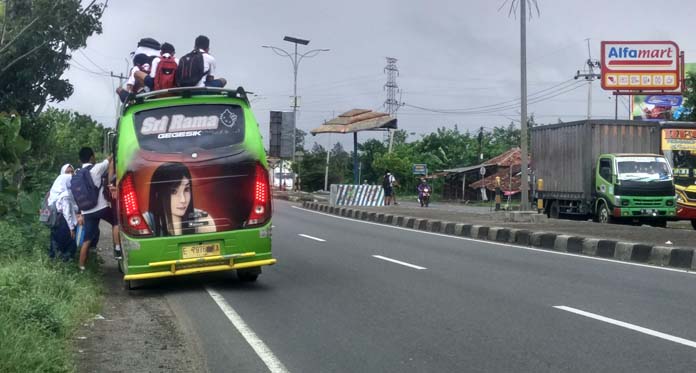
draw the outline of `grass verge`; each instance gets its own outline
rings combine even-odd
[[[82,321],[97,311],[101,302],[101,286],[97,272],[79,273],[74,262],[65,263],[49,260],[45,252],[48,245],[48,233],[46,229],[37,225],[22,229],[16,224],[0,221],[0,235],[4,243],[0,255],[0,372],[75,372],[73,357],[73,334]],[[34,231],[30,237],[24,230]]]

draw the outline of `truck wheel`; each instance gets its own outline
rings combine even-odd
[[[261,267],[251,267],[253,268],[248,268],[236,270],[236,273],[239,280],[243,282],[255,282],[260,274],[261,274]]]
[[[601,203],[599,208],[597,212],[597,221],[600,223],[605,224],[612,223],[614,219],[605,203]]]

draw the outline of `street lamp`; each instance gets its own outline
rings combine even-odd
[[[282,57],[288,57],[292,63],[294,80],[293,91],[293,100],[292,104],[293,110],[293,118],[295,122],[295,126],[293,129],[293,151],[295,151],[296,141],[295,129],[297,128],[296,113],[298,105],[297,98],[297,77],[299,64],[305,57],[310,58],[315,56],[322,52],[330,51],[327,49],[314,49],[298,55],[298,44],[304,45],[308,45],[310,41],[289,36],[285,36],[283,40],[294,44],[294,53],[292,54],[284,49],[273,46],[263,45],[262,48],[269,48],[273,50],[273,52]],[[295,155],[293,152],[293,162],[295,159]]]

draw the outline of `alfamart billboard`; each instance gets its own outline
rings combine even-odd
[[[677,90],[680,86],[679,76],[680,54],[678,45],[671,41],[602,41],[601,46],[602,88],[606,90],[621,91],[652,90]]]

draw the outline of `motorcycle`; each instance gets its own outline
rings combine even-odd
[[[429,202],[431,191],[429,187],[426,187],[422,190],[420,198],[420,203],[421,207],[427,207],[429,206]]]

